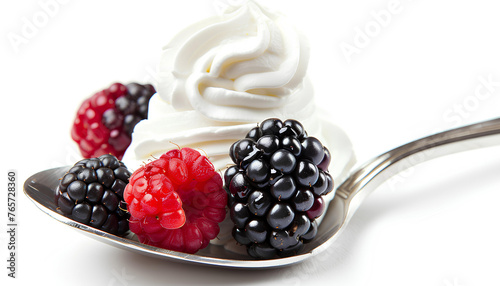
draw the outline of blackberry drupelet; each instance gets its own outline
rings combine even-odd
[[[61,179],[55,195],[56,204],[63,215],[79,222],[115,235],[123,235],[129,230],[128,220],[129,216],[126,204],[123,198],[123,194],[131,174],[122,162],[112,155],[103,155],[97,158],[83,159],[76,163]]]
[[[125,151],[131,142],[131,134],[136,124],[143,119],[147,119],[149,100],[155,92],[154,86],[147,84],[143,85],[136,83],[132,83],[125,85],[118,83],[114,83],[108,88],[98,92],[83,102],[78,111],[72,127],[71,134],[73,140],[78,143],[80,151],[85,158],[96,157],[105,154],[112,154],[121,159]]]
[[[235,164],[226,170],[224,176],[225,188],[229,195],[228,203],[231,219],[234,224],[232,235],[238,243],[246,246],[249,254],[253,257],[263,259],[273,258],[277,255],[283,257],[295,255],[303,248],[303,244],[311,241],[316,236],[318,224],[316,220],[323,212],[325,207],[323,196],[333,191],[333,180],[328,171],[331,156],[329,151],[317,138],[309,136],[300,122],[291,119],[284,121],[274,118],[265,120],[249,131],[245,138],[234,143],[230,148],[230,156]]]

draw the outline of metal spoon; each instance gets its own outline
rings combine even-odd
[[[29,177],[24,185],[24,190],[27,196],[44,212],[55,219],[79,230],[93,238],[118,247],[179,262],[185,262],[224,267],[241,268],[266,268],[286,266],[303,261],[323,251],[330,246],[345,228],[347,224],[364,199],[387,179],[400,172],[419,163],[442,156],[463,151],[486,147],[500,145],[500,118],[498,118],[432,135],[412,142],[387,152],[375,158],[353,171],[349,177],[337,188],[335,197],[330,203],[328,209],[320,226],[316,238],[311,242],[306,244],[302,254],[290,257],[265,260],[255,260],[247,256],[228,251],[224,247],[211,244],[206,248],[193,255],[162,249],[139,243],[133,234],[126,237],[118,237],[82,224],[65,217],[58,212],[54,200],[54,192],[60,179],[68,169],[67,167],[46,170]]]

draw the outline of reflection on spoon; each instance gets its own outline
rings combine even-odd
[[[375,189],[386,180],[398,173],[418,164],[438,157],[463,151],[492,146],[500,144],[500,118],[491,120],[443,132],[414,141],[378,156],[353,171],[349,177],[337,188],[335,198],[331,201],[320,226],[316,238],[311,242],[306,244],[302,254],[290,257],[264,260],[255,260],[246,255],[237,254],[226,250],[223,246],[211,245],[195,254],[189,254],[171,251],[139,243],[133,234],[126,237],[118,237],[79,223],[60,214],[54,201],[54,193],[60,179],[69,168],[65,167],[42,171],[28,178],[24,185],[24,190],[26,194],[41,210],[57,220],[75,228],[94,238],[115,246],[149,255],[155,256],[181,262],[188,262],[214,266],[241,268],[265,268],[285,266],[300,262],[317,254],[329,247],[345,228],[351,218],[364,199]],[[350,166],[350,162],[342,162],[344,167]]]

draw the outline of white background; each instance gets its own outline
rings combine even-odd
[[[425,163],[397,177],[378,189],[362,206],[336,244],[324,253],[296,266],[264,271],[228,270],[178,264],[140,255],[106,245],[86,237],[42,213],[22,193],[21,185],[27,177],[41,170],[74,163],[79,157],[69,132],[76,109],[84,98],[116,81],[153,81],[161,47],[180,29],[205,17],[220,14],[220,9],[237,0],[183,1],[74,1],[59,2],[42,0],[38,1],[1,1],[0,9],[1,132],[2,136],[1,161],[2,192],[0,210],[2,225],[6,225],[6,178],[8,169],[18,170],[18,279],[6,278],[7,234],[1,230],[0,275],[3,285],[148,285],[152,284],[277,285],[315,285],[320,282],[332,285],[435,285],[443,286],[500,285],[500,239],[500,148],[496,147],[460,154]],[[438,131],[496,117],[500,112],[500,5],[498,1],[364,0],[336,1],[307,1],[273,0],[266,4],[288,15],[309,38],[312,52],[309,73],[315,87],[317,102],[331,111],[331,119],[349,134],[360,162],[407,142]],[[489,78],[492,83],[491,93],[479,97],[475,90],[488,91],[481,83]],[[351,46],[349,56],[341,48]],[[42,3],[57,3],[48,8]]]

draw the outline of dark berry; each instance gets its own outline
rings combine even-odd
[[[66,216],[84,224],[103,230],[112,234],[123,235],[128,229],[128,222],[129,214],[125,211],[127,207],[123,198],[123,192],[128,181],[130,173],[117,158],[111,155],[103,155],[98,158],[85,159],[78,162],[61,178],[56,195],[56,202],[59,210]]]
[[[110,130],[121,128],[123,124],[123,114],[121,114],[118,110],[114,109],[108,109],[103,113],[102,122],[106,128],[107,127]]]
[[[271,156],[270,161],[271,166],[275,169],[280,171],[285,174],[291,173],[295,168],[296,162],[296,157],[289,151],[285,149],[280,149],[277,151]]]
[[[229,186],[229,190],[230,192],[237,201],[242,201],[246,200],[246,199],[249,194],[251,190],[249,184],[242,173],[236,173],[238,174],[234,175],[231,181]]]
[[[88,203],[84,202],[77,204],[73,207],[72,214],[73,219],[84,224],[89,224],[92,212],[92,208]]]
[[[118,220],[118,224],[117,233],[124,233],[128,231],[129,229],[129,222],[126,220]],[[122,216],[122,214],[118,214],[118,216]]]
[[[107,167],[114,170],[115,169],[120,167],[120,162],[115,156],[107,154],[100,156],[99,158],[103,167]]]
[[[58,195],[58,199],[56,200],[56,204],[63,214],[67,215],[71,215],[75,203],[69,196],[67,192],[61,193],[63,194]]]
[[[118,213],[119,217],[126,216],[128,212],[127,209],[127,205],[125,201],[120,201],[118,206],[117,215]],[[127,221],[127,225],[128,227],[128,223]]]
[[[117,195],[112,190],[108,189],[104,192],[101,202],[102,200],[102,205],[103,205],[111,212],[113,212],[117,210],[119,203],[119,199]]]
[[[281,120],[276,118],[265,119],[260,125],[260,128],[262,132],[263,135],[277,135],[279,134],[279,130],[283,127],[283,124]]]
[[[252,192],[248,198],[248,209],[253,215],[258,216],[264,216],[267,212],[272,204],[272,200],[268,194],[268,193],[260,191],[261,190],[257,190],[253,192]]]
[[[92,168],[88,168],[88,167],[84,169],[77,174],[77,179],[85,183],[89,183],[96,182],[97,180],[97,175],[95,172],[93,166]]]
[[[255,219],[248,222],[245,228],[245,231],[248,239],[255,243],[262,243],[266,241],[267,240],[268,232],[268,228],[266,223],[261,220],[260,220]]]
[[[81,202],[85,199],[87,191],[87,184],[84,182],[79,180],[71,183],[67,188],[67,192],[69,196],[73,201],[77,202]]]
[[[114,173],[112,169],[106,167],[102,167],[95,171],[95,172],[97,176],[97,181],[104,186],[109,188],[110,187],[111,187],[115,179]]]
[[[127,98],[126,96],[123,96],[116,99],[115,104],[116,109],[123,115],[125,115],[134,114],[137,108],[137,105],[135,101],[131,98]]]
[[[293,246],[297,244],[298,240],[292,236],[290,236],[288,232],[284,230],[279,230],[271,232],[270,245],[279,250],[282,250]]]
[[[126,85],[127,91],[131,99],[137,100],[142,94],[142,90],[143,90],[142,86],[136,83],[130,83]]]
[[[329,186],[328,185],[327,176],[331,176],[321,170],[319,172],[318,178],[316,182],[312,187],[312,189],[314,193],[316,196],[320,196],[325,194],[327,189]]]
[[[325,195],[326,195],[330,193],[334,188],[334,183],[333,179],[329,173],[325,173],[325,174],[327,181],[327,187],[324,193],[322,194]]]
[[[291,198],[295,195],[296,189],[296,185],[294,180],[293,177],[287,175],[280,178],[270,187],[270,192],[273,197],[278,201],[287,200]]]
[[[296,137],[297,135],[293,129],[291,127],[287,126],[283,126],[278,132],[280,138],[291,137]]]
[[[293,221],[289,231],[289,235],[290,235],[297,239],[303,236],[310,229],[311,221],[306,215],[302,214],[295,217],[294,221]]]
[[[248,238],[245,232],[244,228],[238,228],[235,226],[232,231],[232,235],[239,244],[244,245],[248,245],[252,243],[253,242],[249,239]]]
[[[255,149],[255,143],[253,140],[249,139],[244,139],[234,143],[231,147],[231,151],[233,154],[234,159],[234,163],[238,164]]]
[[[131,142],[131,134],[136,124],[143,119],[147,118],[148,108],[150,98],[156,91],[150,84],[142,85],[135,83],[125,85],[118,83],[114,83],[108,88],[96,93],[82,103],[77,113],[72,127],[71,134],[72,139],[78,144],[83,157],[87,158],[96,157],[105,154],[112,154],[120,159]]]
[[[105,222],[104,223],[101,227],[101,229],[107,232],[112,233],[117,233],[119,227],[118,222],[119,222],[116,214],[114,213],[110,213],[112,214],[109,214]]]
[[[290,225],[294,218],[295,214],[292,208],[288,204],[284,203],[277,203],[272,207],[267,216],[267,221],[269,225],[272,229],[284,229]]]
[[[309,138],[305,138],[302,142],[302,158],[309,160],[314,164],[316,165],[320,164],[325,156],[325,152],[324,151],[323,146],[319,140],[317,138],[313,137],[307,137]]]
[[[84,167],[82,165],[78,165],[78,163],[76,164],[72,167],[70,169],[68,172],[69,174],[73,174],[75,177],[75,179],[77,179],[75,174],[79,173]],[[63,176],[63,181],[65,180]]]
[[[262,136],[262,132],[259,126],[253,128],[247,133],[246,138],[253,139],[251,140],[256,141]]]
[[[123,196],[123,192],[127,184],[124,180],[123,182],[122,180],[117,178],[113,183],[110,189],[118,195],[121,196]]]
[[[318,166],[318,168],[324,171],[328,171],[328,167],[331,161],[331,155],[328,149],[329,148],[323,147],[324,152],[324,156],[322,161],[321,162]]]
[[[307,211],[307,216],[312,220],[316,219],[317,218],[322,215],[326,207],[324,201],[322,197],[315,197],[314,203],[312,207]]]
[[[78,179],[76,175],[72,173],[68,173],[67,175],[62,178],[59,184],[61,188],[61,189],[65,190],[69,184]]]
[[[250,216],[250,212],[248,208],[245,204],[240,203],[236,203],[231,207],[230,212],[230,217],[233,222],[237,228],[244,228],[249,219]]]
[[[281,144],[282,148],[287,150],[291,152],[295,157],[299,157],[301,153],[302,149],[302,146],[300,141],[294,136],[286,136],[281,140]]]
[[[235,174],[239,172],[239,167],[235,165],[231,166],[232,167],[227,168],[224,174],[224,182],[225,186],[229,186],[230,183]]]
[[[291,119],[284,121],[284,125],[287,126],[291,127],[295,132],[297,135],[297,137],[299,140],[303,138],[305,134],[305,130],[303,126],[299,121]]]
[[[257,140],[257,148],[261,150],[262,151],[264,155],[268,156],[273,154],[273,153],[279,149],[280,145],[280,141],[278,136],[274,135],[264,135]]]
[[[257,159],[262,155],[262,151],[256,148],[254,148],[254,150],[247,155],[240,163],[240,167],[244,169],[246,169],[250,163]]]
[[[270,170],[269,166],[264,160],[260,159],[256,159],[256,160],[251,161],[246,169],[246,176],[253,182],[262,182],[268,180],[268,179],[270,175]]]
[[[101,167],[101,161],[97,158],[88,158],[90,159],[85,159],[85,164],[81,165],[89,169],[94,169],[94,170],[100,167]]]
[[[249,139],[245,139],[238,141],[233,144],[230,149],[230,154],[232,153],[231,157],[236,164],[243,168],[244,168],[253,160],[259,157],[259,155],[263,152],[256,148],[256,144],[253,140]]]
[[[114,176],[122,181],[128,181],[128,180],[131,175],[131,172],[125,167],[121,166],[113,170]]]
[[[90,221],[89,225],[96,228],[100,228],[105,222],[107,218],[107,212],[105,208],[101,205],[95,205],[92,210],[91,220]]]
[[[331,154],[317,138],[309,136],[301,123],[292,119],[283,122],[276,118],[269,118],[247,132],[246,137],[234,143],[229,150],[229,155],[235,164],[226,169],[224,176],[225,187],[228,194],[228,205],[234,226],[232,234],[238,243],[246,246],[249,256],[261,259],[268,259],[277,256],[284,257],[298,254],[303,248],[305,243],[309,242],[317,235],[317,218],[322,215],[325,209],[324,196],[333,190],[333,180],[328,171],[328,166],[331,160]]]
[[[304,242],[308,242],[315,238],[316,235],[318,230],[318,226],[317,221],[312,221],[310,225],[309,229],[303,236],[302,234],[302,238]]]
[[[293,200],[293,205],[296,211],[304,212],[307,211],[313,206],[314,202],[314,195],[310,190],[306,189],[302,189],[298,190]]]
[[[135,126],[138,123],[143,119],[139,116],[134,114],[128,114],[124,117],[123,122],[123,130],[126,134],[131,135]]]
[[[97,204],[102,198],[104,194],[105,187],[101,184],[97,182],[93,182],[87,186],[87,190],[86,199],[91,203]]]
[[[319,176],[319,171],[316,165],[308,161],[299,161],[295,170],[295,176],[297,180],[298,183],[304,186],[311,186],[315,184]]]
[[[284,176],[283,173],[273,168],[270,171],[270,175],[269,182],[268,186],[271,186],[275,184],[280,178]]]
[[[321,170],[320,169],[318,179],[314,185],[313,184],[312,189],[313,191],[316,196],[321,196],[329,194],[333,189],[334,188],[334,184],[333,179],[329,173]]]

